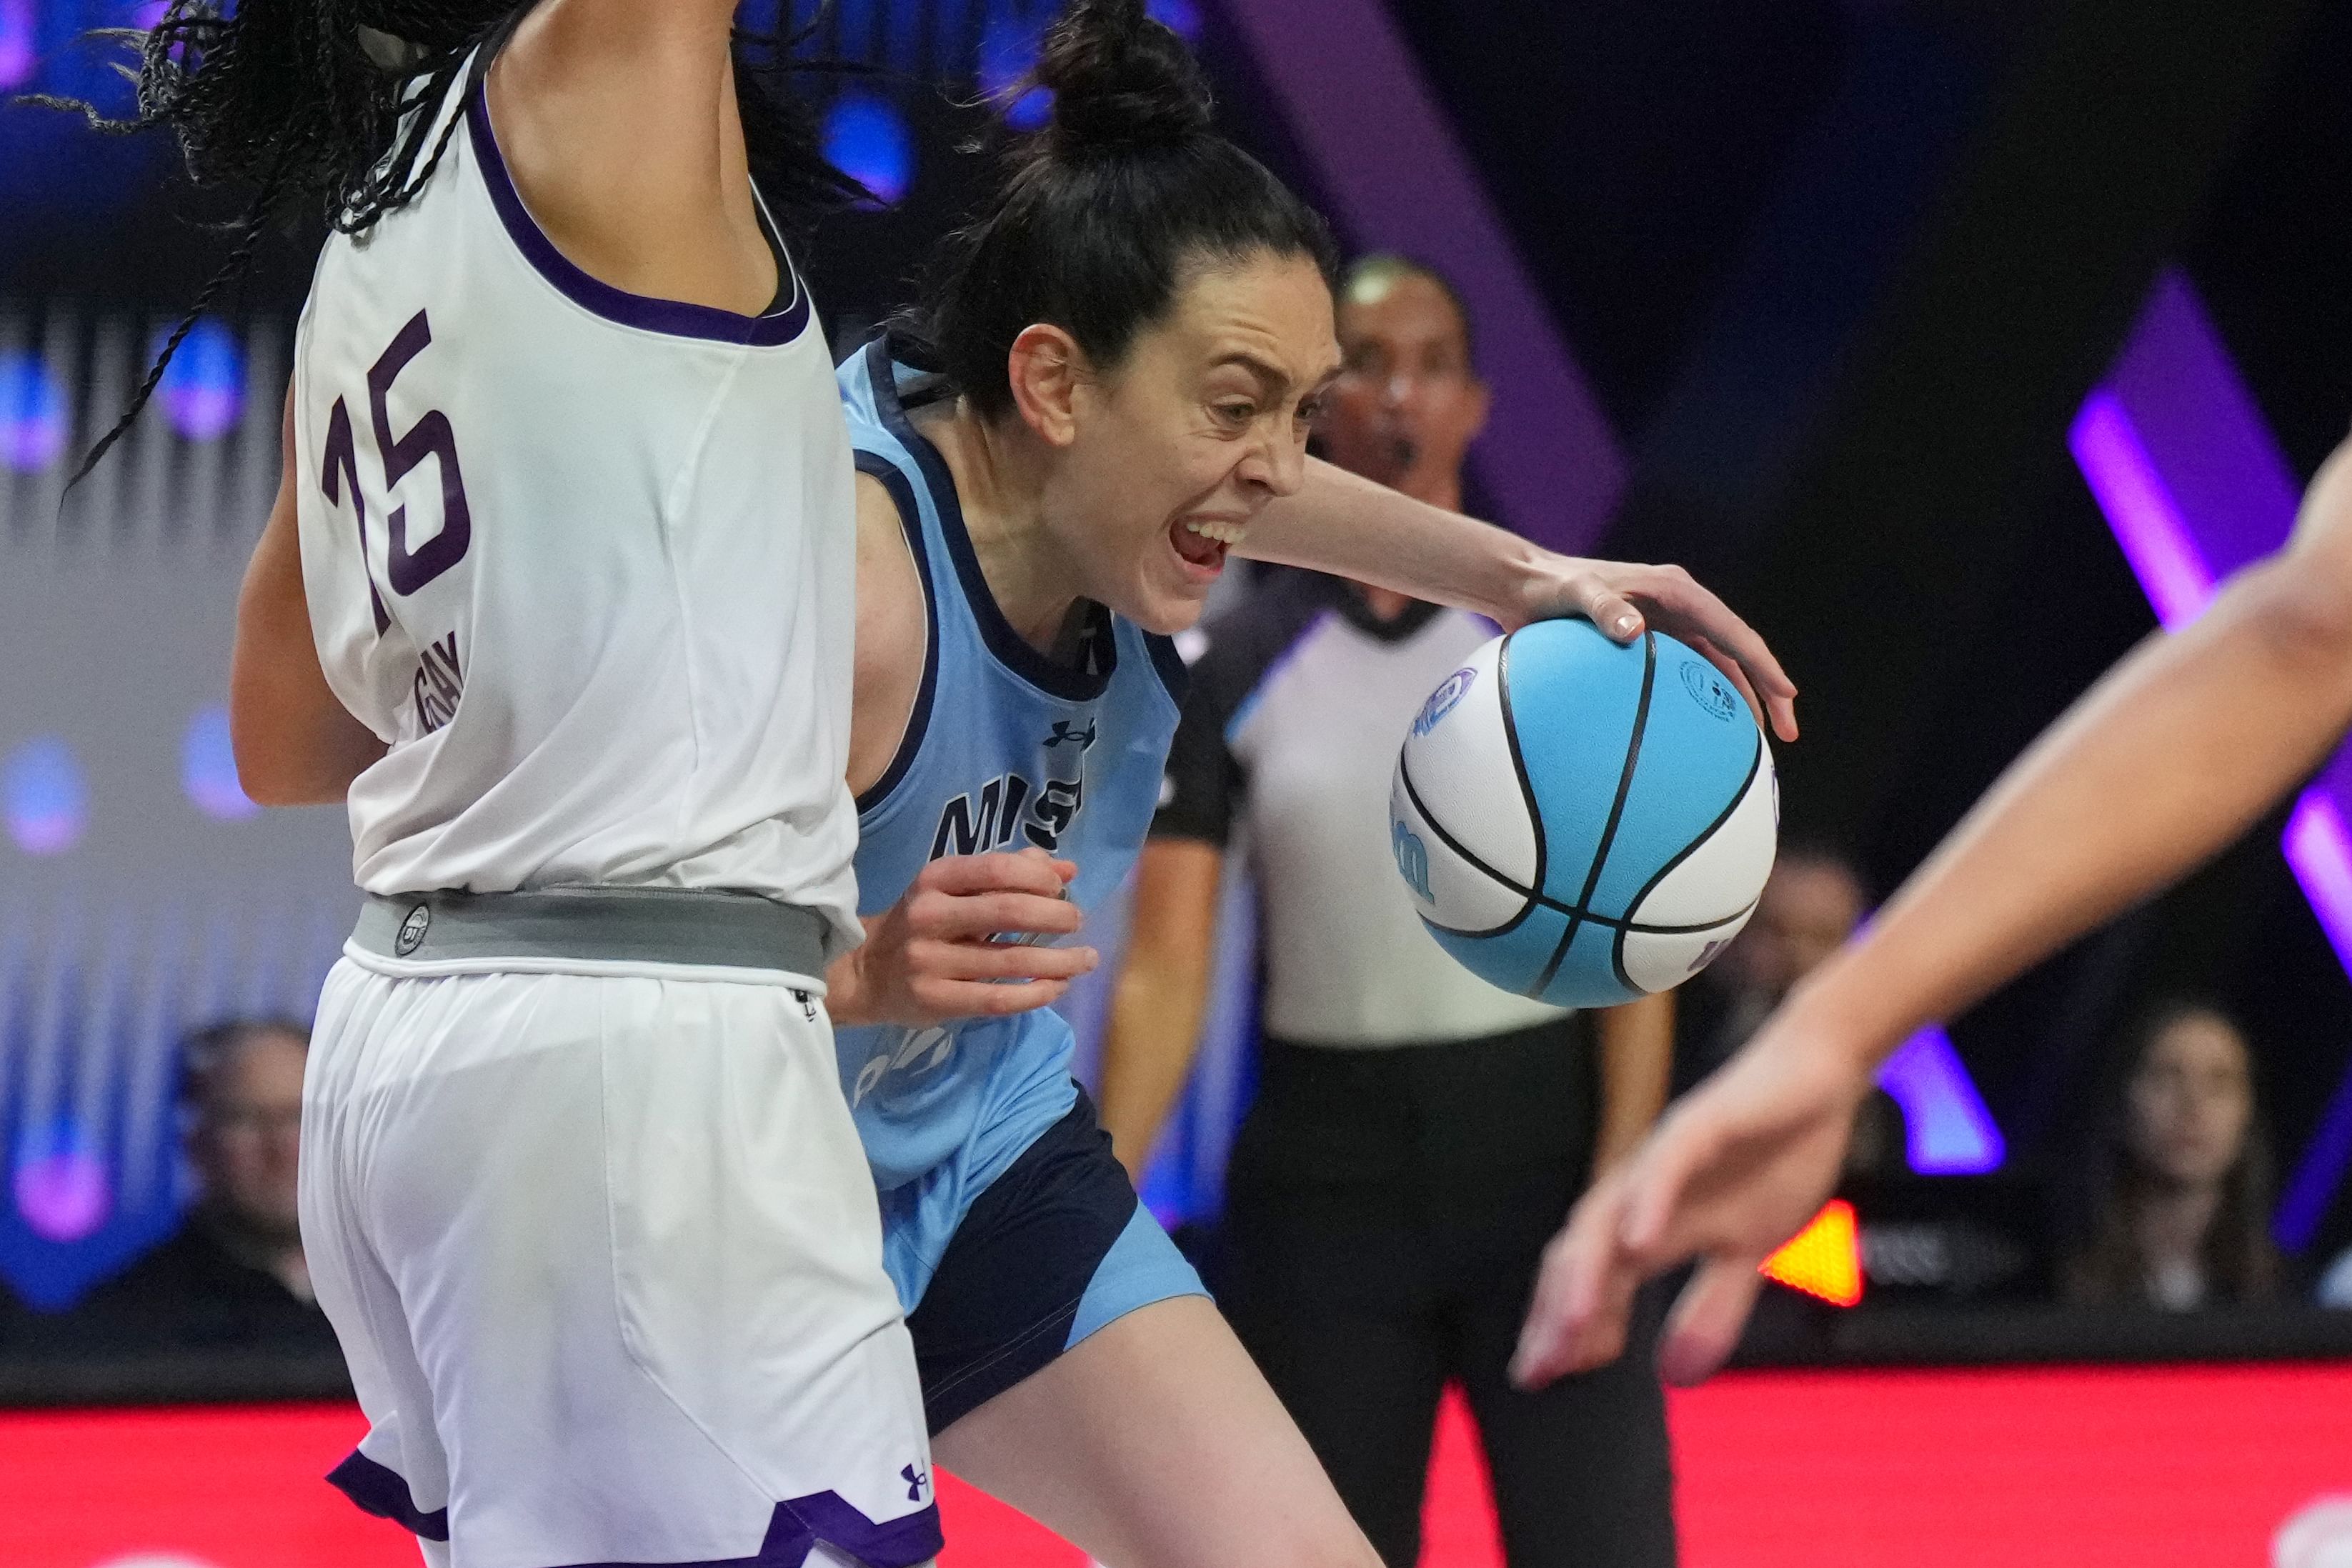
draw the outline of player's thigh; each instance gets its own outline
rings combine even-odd
[[[371,1426],[358,1449],[330,1478],[366,1507],[442,1534],[446,1526],[429,1518],[446,1509],[449,1490],[447,1459],[436,1424],[432,1395],[396,1286],[367,1238],[364,1170],[373,1107],[356,1087],[370,1071],[370,1037],[396,988],[346,962],[336,965],[324,988],[306,1068],[299,1174],[299,1222],[305,1257],[318,1303],[335,1329],[359,1403]],[[429,1562],[447,1546],[428,1540],[423,1543]]]
[[[1100,1561],[1131,1568],[1377,1568],[1377,1560],[1294,1424],[1213,1306],[1202,1296],[1186,1296],[1155,1302],[1119,1318],[939,1434],[933,1446],[940,1463],[1055,1530]]]

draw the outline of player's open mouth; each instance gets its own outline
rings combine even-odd
[[[1212,578],[1222,571],[1229,547],[1240,544],[1246,536],[1247,524],[1220,520],[1180,518],[1171,526],[1170,533],[1174,549],[1187,565]]]

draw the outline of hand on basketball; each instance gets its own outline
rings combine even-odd
[[[1514,1382],[1529,1389],[1613,1360],[1622,1352],[1634,1291],[1645,1280],[1696,1257],[1700,1266],[1675,1305],[1659,1346],[1659,1372],[1671,1384],[1695,1384],[1716,1371],[1734,1349],[1761,1282],[1759,1264],[1812,1218],[1835,1184],[1855,1112],[1872,1080],[1852,1054],[1782,1021],[1784,1012],[1725,1067],[1671,1110],[1633,1158],[1596,1182],[1548,1249],[1512,1369]]]
[[[1569,615],[1583,615],[1618,643],[1631,643],[1647,625],[1674,636],[1710,660],[1738,687],[1759,716],[1784,742],[1794,742],[1800,734],[1793,706],[1797,690],[1760,635],[1681,567],[1631,564],[1552,557],[1529,588],[1523,622]]]
[[[1033,945],[1078,932],[1083,915],[1066,894],[1076,865],[1031,847],[1018,852],[949,857],[931,862],[889,910],[866,921],[866,942],[835,964],[828,977],[828,1008],[838,1023],[926,1027],[960,1018],[1007,1016],[1047,1006],[1064,995],[1072,980],[1096,967],[1099,957],[1092,947]]]

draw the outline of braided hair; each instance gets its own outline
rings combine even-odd
[[[137,51],[135,114],[111,120],[87,102],[30,94],[26,100],[80,111],[95,130],[121,136],[163,129],[176,136],[193,184],[249,193],[241,215],[225,225],[232,248],[172,333],[114,425],[92,445],[71,481],[86,476],[148,403],[176,351],[205,311],[250,273],[258,245],[268,233],[322,220],[334,232],[356,235],[417,198],[437,168],[458,120],[434,136],[432,114],[409,111],[445,99],[476,48],[525,13],[536,0],[172,0],[152,29],[109,29],[102,35]],[[739,105],[752,173],[788,238],[802,239],[817,215],[865,195],[862,186],[826,162],[814,113],[781,81],[808,30],[789,31],[783,5],[776,33],[735,32],[733,49]]]

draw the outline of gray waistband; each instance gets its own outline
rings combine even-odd
[[[481,960],[565,961],[728,967],[784,972],[821,980],[824,972],[827,921],[815,912],[753,894],[686,889],[602,887],[498,894],[447,892],[367,896],[352,940],[369,954],[427,964]]]

